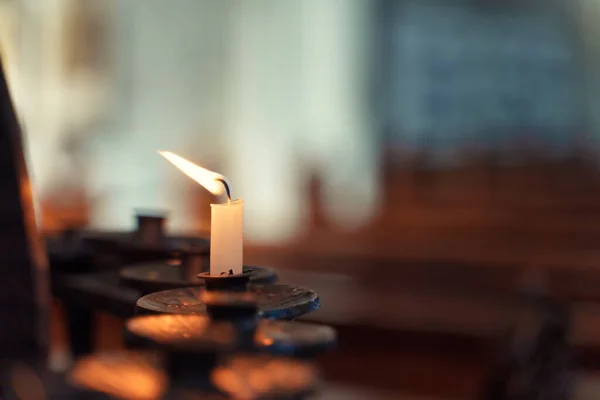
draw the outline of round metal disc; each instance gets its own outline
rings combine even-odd
[[[273,319],[293,319],[320,308],[320,302],[317,294],[310,290],[299,287],[279,284],[261,285],[250,284],[248,290],[256,295],[259,317]],[[206,305],[201,301],[202,288],[196,287],[189,287],[156,292],[142,297],[137,301],[136,308],[139,313],[182,314],[206,314]]]
[[[204,286],[204,280],[198,278],[197,275],[208,270],[210,264],[207,256],[204,265],[198,266],[192,265],[188,267],[184,265],[176,260],[161,262],[152,262],[134,265],[124,268],[120,272],[120,276],[122,284],[142,291],[146,293],[190,286]],[[277,278],[275,271],[267,268],[251,266],[243,266],[244,272],[250,274],[250,282],[263,284],[276,282]]]

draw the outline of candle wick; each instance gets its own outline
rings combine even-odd
[[[230,188],[228,184],[224,179],[220,178],[216,178],[215,180],[221,182],[225,188],[226,194],[227,194],[228,204],[231,200],[231,195]]]

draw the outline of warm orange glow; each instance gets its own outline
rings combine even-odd
[[[168,386],[168,379],[165,373],[158,367],[150,354],[127,352],[107,354],[86,357],[77,362],[70,374],[69,380],[72,385],[107,394],[115,398],[131,400],[148,400],[162,398]]]
[[[272,398],[286,397],[307,390],[314,386],[317,382],[316,372],[310,364],[284,359],[269,359],[265,357],[246,357],[242,356],[235,358],[228,364],[215,368],[211,374],[211,380],[215,386],[235,399],[251,400],[262,398]]]
[[[225,194],[225,188],[222,182],[218,181],[221,179],[225,181],[230,188],[231,185],[228,179],[222,175],[212,171],[208,170],[197,165],[173,153],[165,151],[159,151],[159,154],[163,156],[185,174],[201,185],[214,195],[218,196]]]
[[[256,306],[257,302],[257,298],[256,294],[249,292],[231,292],[209,291],[202,291],[199,297],[203,303],[213,305],[226,305],[249,306]]]

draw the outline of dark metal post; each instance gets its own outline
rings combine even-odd
[[[11,100],[5,75],[0,58],[0,325],[0,360],[6,362],[18,359],[43,359],[47,356],[48,344],[48,326],[49,284],[47,257],[36,226],[32,198],[32,191],[24,156],[20,127]]]

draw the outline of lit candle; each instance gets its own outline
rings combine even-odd
[[[226,203],[211,204],[211,219],[210,272],[211,276],[219,276],[223,274],[241,274],[243,262],[243,212],[244,204],[242,199],[231,200],[230,184],[228,179],[221,175],[203,168],[173,153],[161,151],[159,153],[184,173],[197,182],[216,196],[228,195]]]

